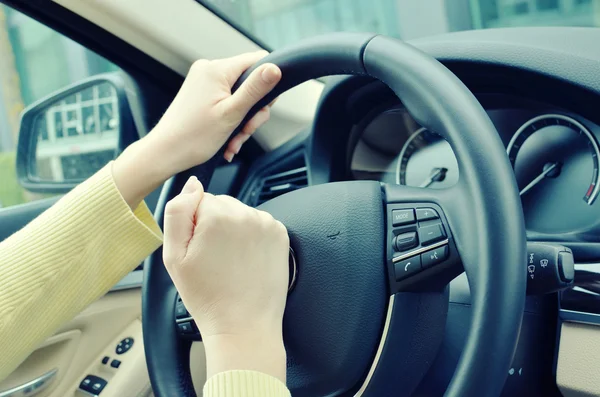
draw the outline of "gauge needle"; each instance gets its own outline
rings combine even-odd
[[[547,176],[548,174],[559,166],[559,162],[553,162],[555,163],[551,163],[545,167],[541,174],[539,175],[534,179],[524,188],[520,191],[520,196],[524,195],[525,193],[531,189]]]
[[[434,168],[431,173],[429,177],[418,187],[422,188],[426,188],[428,187],[435,182],[440,182],[444,180],[448,169],[443,167],[439,167],[441,168]]]

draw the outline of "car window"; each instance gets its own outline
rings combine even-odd
[[[21,204],[48,197],[50,195],[29,192],[23,189],[18,183],[15,165],[20,113],[25,107],[46,96],[66,86],[94,75],[119,70],[115,65],[91,51],[40,23],[9,7],[0,4],[0,208]],[[64,148],[78,138],[69,133],[66,122],[63,132],[59,123],[56,130],[53,134],[40,137],[40,150],[48,153],[44,161],[40,161],[38,167],[48,167],[39,172],[46,173],[58,172],[51,165],[58,163],[62,164],[60,172],[71,175],[86,174],[89,160],[82,161],[71,153],[65,153]],[[65,120],[69,112],[80,114],[93,111],[95,107],[117,102],[110,97],[116,94],[107,89],[104,93],[101,88],[90,91],[90,97],[86,98],[82,96],[74,97],[73,103],[66,103],[55,108],[53,114],[59,119]],[[105,163],[111,160],[110,156],[95,156],[92,161]]]
[[[406,40],[456,31],[491,28],[521,26],[600,26],[600,3],[596,0],[235,0],[196,0],[217,11],[243,31],[273,49],[293,43],[304,38],[330,32],[345,31],[374,32]]]

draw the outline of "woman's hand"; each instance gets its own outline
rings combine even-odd
[[[229,58],[211,61],[205,60],[196,61],[192,66],[179,92],[156,127],[145,137],[128,148],[113,164],[113,177],[122,195],[131,207],[136,207],[145,196],[174,174],[205,162],[211,158],[227,140],[232,132],[242,121],[250,109],[278,84],[281,78],[281,70],[273,64],[265,64],[256,69],[235,93],[231,94],[231,88],[243,72],[266,55],[266,50]],[[228,144],[224,156],[229,162],[255,130],[268,120],[270,115],[268,106],[257,113]]]
[[[163,258],[166,267],[185,304],[199,327],[206,350],[208,377],[225,370],[244,369],[256,370],[279,378],[285,383],[286,362],[282,336],[282,323],[287,293],[289,270],[288,266],[289,240],[285,226],[265,212],[251,208],[228,196],[214,196],[204,192],[201,183],[193,176],[184,187],[181,193],[167,204],[165,214]]]
[[[256,69],[235,93],[231,94],[231,88],[243,72],[266,55],[266,50],[242,55],[231,58],[211,61],[199,60],[194,63],[185,81],[176,97],[154,130],[150,133],[149,138],[156,140],[167,149],[175,152],[181,157],[173,159],[178,162],[171,171],[175,173],[205,162],[213,156],[256,103],[274,88],[281,78],[281,72],[278,67],[272,64],[265,64]],[[230,143],[225,152],[225,159],[229,161],[238,153],[242,145],[256,129],[269,119],[269,107],[267,106],[254,116]]]

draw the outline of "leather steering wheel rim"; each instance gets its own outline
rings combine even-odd
[[[280,94],[307,80],[329,75],[349,74],[369,76],[381,81],[393,90],[416,121],[421,125],[442,135],[450,144],[457,158],[460,172],[459,187],[448,192],[452,197],[453,208],[447,219],[457,238],[456,243],[471,287],[473,314],[467,341],[454,375],[446,392],[446,396],[472,396],[499,395],[516,348],[525,302],[526,274],[525,270],[526,242],[522,208],[513,172],[498,134],[485,111],[467,87],[453,74],[436,60],[407,44],[391,38],[368,34],[339,33],[307,40],[293,46],[275,51],[244,74],[234,88],[238,87],[256,66],[270,61],[282,69],[283,78],[277,87],[257,104],[245,120]],[[177,331],[172,319],[173,307],[176,291],[162,263],[162,253],[159,249],[146,262],[143,291],[143,316],[144,340],[148,368],[154,392],[158,396],[195,396],[189,368],[189,343],[177,338]],[[174,178],[163,191],[162,205],[177,193],[186,177],[183,173]],[[206,185],[217,162],[213,160],[191,171]],[[162,224],[162,208],[158,207],[157,219]]]

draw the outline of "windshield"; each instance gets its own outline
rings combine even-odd
[[[330,32],[342,31],[375,32],[407,40],[454,31],[513,26],[600,26],[600,0],[204,0],[200,0],[246,33],[272,49],[281,47],[307,37]]]

